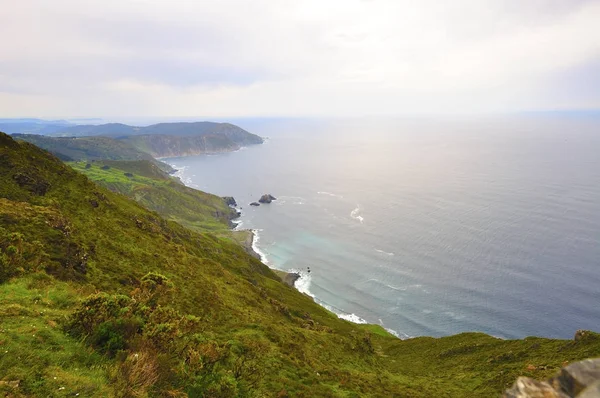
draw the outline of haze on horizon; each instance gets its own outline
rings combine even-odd
[[[398,0],[274,1],[167,1],[123,0],[87,1],[3,0],[0,22],[0,117],[138,117],[200,116],[204,117],[329,116],[484,113],[554,110],[600,109],[600,1],[568,0],[495,0],[419,1]]]

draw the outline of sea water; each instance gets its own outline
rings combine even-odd
[[[240,126],[267,138],[264,144],[216,155],[168,159],[187,185],[219,195],[234,196],[243,212],[237,228],[256,230],[255,248],[270,267],[301,272],[302,276],[295,287],[347,320],[380,324],[400,336],[441,336],[466,331],[480,331],[504,338],[518,338],[530,335],[570,338],[577,329],[600,329],[600,119],[592,116],[567,116],[539,115],[499,118],[393,119],[237,121]],[[248,206],[268,192],[278,200],[258,207]]]

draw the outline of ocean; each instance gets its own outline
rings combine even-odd
[[[239,120],[236,124],[266,138],[266,143],[230,153],[168,159],[186,185],[222,196],[234,196],[242,210],[238,228],[256,230],[255,246],[266,264],[274,268],[302,273],[296,287],[347,320],[379,324],[402,338],[418,336],[442,336],[468,331],[480,331],[502,338],[520,338],[532,335],[570,339],[577,329],[600,329],[600,118],[582,115],[525,115],[508,117],[321,120]],[[268,192],[278,200],[255,208],[248,205]]]

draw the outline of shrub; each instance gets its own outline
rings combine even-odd
[[[120,397],[142,397],[147,396],[149,389],[159,380],[159,367],[156,358],[156,353],[146,349],[137,352],[131,353],[117,366],[113,372],[112,377],[115,389],[115,396]]]

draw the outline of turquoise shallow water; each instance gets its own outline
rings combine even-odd
[[[237,123],[258,135],[269,137],[265,144],[226,154],[169,159],[188,185],[216,194],[234,196],[242,208],[241,227],[258,230],[256,245],[271,267],[304,272],[298,288],[314,296],[316,300],[348,319],[381,324],[402,336],[432,335],[439,336],[465,331],[482,331],[504,338],[538,335],[568,338],[580,328],[600,330],[600,140],[600,120],[592,118],[524,117],[510,118],[447,120],[241,121]],[[256,208],[247,205],[269,192],[279,200]]]

